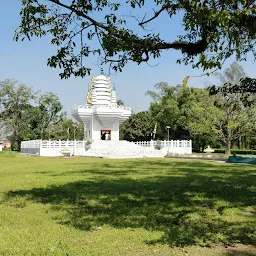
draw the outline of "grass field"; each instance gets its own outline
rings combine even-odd
[[[256,167],[251,165],[234,165],[208,161],[173,159],[129,159],[123,160],[76,158],[44,158],[1,154],[0,162],[0,255],[27,255],[52,255],[75,256],[79,255],[108,256],[198,255],[249,256],[256,255],[256,210],[255,206],[256,178]]]

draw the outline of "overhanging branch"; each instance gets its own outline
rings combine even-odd
[[[205,51],[208,45],[207,41],[204,38],[194,43],[187,42],[183,41],[177,41],[172,43],[164,42],[159,43],[155,43],[154,40],[142,39],[136,36],[130,34],[129,32],[121,30],[116,27],[108,26],[101,22],[99,22],[89,16],[83,12],[77,9],[71,5],[70,6],[63,3],[58,0],[49,0],[49,1],[58,5],[62,7],[70,10],[75,13],[80,17],[82,17],[90,21],[94,26],[102,29],[106,31],[111,36],[118,39],[122,40],[126,42],[130,42],[138,48],[143,49],[147,49],[147,51],[159,50],[172,49],[180,50],[185,53],[191,56],[199,54]],[[164,9],[168,8],[166,5]]]
[[[150,22],[155,19],[164,11],[170,9],[179,9],[183,7],[183,5],[177,4],[172,4],[174,5],[168,4],[164,4],[166,5],[163,5],[161,9],[159,11],[155,12],[153,16],[149,19],[144,21],[141,21],[139,24],[139,26],[142,26]]]

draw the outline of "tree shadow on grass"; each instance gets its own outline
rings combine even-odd
[[[227,254],[225,255],[230,256],[255,256],[255,252],[252,252],[252,250],[248,251],[250,250],[245,250],[234,248],[230,248],[227,250]]]
[[[46,188],[36,188],[29,190],[11,191],[6,195],[6,200],[18,196],[40,203],[52,205],[52,210],[65,212],[65,217],[61,213],[57,219],[58,223],[65,225],[71,225],[79,229],[91,231],[102,225],[107,225],[117,228],[143,228],[154,231],[161,231],[163,235],[160,239],[145,241],[149,244],[164,243],[172,246],[203,245],[210,245],[216,243],[221,243],[229,245],[234,243],[255,244],[255,232],[253,223],[255,212],[251,209],[254,195],[250,188],[253,184],[253,180],[248,173],[246,177],[241,173],[229,170],[229,174],[226,178],[218,175],[218,171],[207,177],[205,172],[194,171],[184,168],[180,168],[179,176],[172,173],[166,175],[136,179],[117,177],[110,179],[99,176],[92,180],[73,182],[58,186],[54,185]],[[229,214],[234,211],[236,217],[229,218]],[[246,216],[239,216],[246,211]]]
[[[244,172],[244,168],[240,166],[232,164],[220,164],[218,169],[216,167],[216,163],[211,161],[199,161],[195,159],[186,162],[182,161],[178,161],[174,159],[168,159],[168,161],[156,161],[145,159],[136,159],[127,161],[123,160],[118,160],[118,164],[107,163],[99,161],[100,162],[90,163],[86,169],[82,169],[85,163],[70,163],[66,164],[71,167],[73,170],[56,173],[52,172],[48,174],[51,176],[67,176],[76,174],[81,175],[85,175],[91,174],[95,175],[114,176],[129,176],[134,174],[138,175],[146,175],[151,174],[158,173],[162,175],[173,175],[174,172],[183,172],[191,174],[199,174],[202,176],[221,177],[225,174],[226,179],[228,175],[232,178],[234,178],[234,174],[239,174],[237,177],[239,178],[244,177],[248,178],[249,171]],[[251,167],[251,171],[255,173],[255,168]],[[107,159],[111,161],[113,159]],[[224,168],[225,172],[222,172]]]

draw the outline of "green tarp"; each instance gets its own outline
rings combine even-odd
[[[249,157],[235,156],[232,156],[228,157],[228,158],[226,162],[231,163],[237,163],[252,164],[256,164],[256,157]]]

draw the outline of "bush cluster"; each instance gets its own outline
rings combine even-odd
[[[231,149],[231,154],[235,154],[250,155],[256,155],[256,150],[247,150],[235,149]],[[225,153],[225,150],[223,149],[214,149],[214,153]]]

